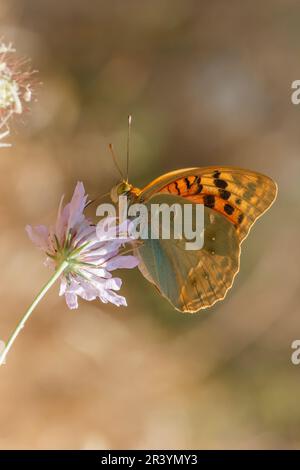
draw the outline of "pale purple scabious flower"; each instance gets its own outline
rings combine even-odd
[[[110,302],[118,306],[127,305],[125,298],[117,294],[121,286],[122,282],[120,278],[112,276],[111,271],[120,268],[133,268],[137,266],[139,260],[133,255],[123,255],[119,253],[124,244],[133,241],[127,236],[123,238],[113,236],[112,231],[107,230],[108,220],[104,218],[96,227],[84,214],[84,210],[88,202],[83,184],[78,181],[71,202],[63,206],[63,197],[59,207],[56,224],[50,227],[43,225],[33,227],[27,225],[26,230],[31,240],[47,255],[46,264],[56,270],[63,262],[67,261],[67,266],[61,276],[60,295],[64,295],[69,308],[73,309],[78,307],[78,296],[90,301],[98,298],[105,303]],[[117,236],[126,229],[127,220],[122,226],[117,227]]]

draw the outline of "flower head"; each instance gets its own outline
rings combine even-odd
[[[0,42],[0,130],[3,130],[0,134],[0,140],[7,136],[9,133],[9,121],[14,114],[22,114],[32,99],[32,71],[26,65],[27,61],[16,57],[16,52],[12,45]],[[0,143],[0,147],[10,146],[10,144]]]
[[[103,219],[96,228],[84,214],[84,210],[88,202],[87,196],[82,183],[78,181],[71,202],[63,206],[63,197],[59,207],[56,224],[50,227],[43,225],[33,227],[27,225],[26,230],[30,238],[47,255],[46,264],[56,270],[63,262],[67,261],[67,266],[61,276],[60,295],[64,295],[68,306],[72,309],[78,307],[78,295],[86,300],[93,300],[98,298],[105,303],[110,302],[118,306],[126,305],[126,299],[116,293],[120,288],[122,283],[121,279],[112,276],[111,271],[120,268],[134,268],[138,263],[137,258],[131,255],[123,255],[119,253],[124,244],[133,241],[128,236],[123,238],[112,236],[110,231],[106,230],[108,219]],[[124,232],[127,221],[117,227],[117,236]]]

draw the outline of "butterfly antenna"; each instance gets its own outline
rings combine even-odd
[[[111,155],[113,159],[115,166],[119,173],[122,179],[123,180],[124,180],[124,176],[117,161],[117,160],[113,147],[113,146],[110,142],[109,147],[109,149],[111,153]]]
[[[128,182],[129,172],[129,166],[130,148],[130,139],[131,129],[132,117],[130,114],[128,117],[128,127],[127,144],[127,157],[126,174],[126,182]]]
[[[86,208],[92,204],[96,202],[98,202],[104,198],[110,195],[110,192],[108,192],[106,193],[101,195],[87,202],[86,206],[85,204],[85,208]]]

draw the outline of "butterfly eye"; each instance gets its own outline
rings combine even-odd
[[[121,183],[117,188],[117,194],[120,196],[124,194],[125,193],[126,193],[125,187],[124,183]]]
[[[132,184],[131,186],[128,182],[124,181],[118,185],[117,190],[118,195],[125,195],[130,192],[131,188],[132,190]]]
[[[112,188],[110,194],[111,198],[114,203],[117,203],[118,201],[119,196],[125,195],[129,193],[131,191],[132,187],[132,185],[131,185],[125,181],[117,185]]]

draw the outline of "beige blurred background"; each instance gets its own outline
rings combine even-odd
[[[122,273],[128,309],[81,301],[78,311],[69,311],[55,286],[43,301],[16,342],[0,375],[0,449],[23,449],[248,448],[296,448],[300,446],[300,368],[290,362],[292,340],[300,338],[299,282],[300,108],[291,104],[291,82],[300,78],[300,2],[289,0],[258,1],[122,0],[112,2],[91,0],[0,0],[1,36],[14,43],[19,53],[30,56],[43,84],[37,89],[38,99],[22,122],[15,122],[12,149],[0,149],[0,223],[1,297],[0,338],[5,340],[50,273],[43,265],[43,256],[28,240],[24,230],[25,224],[52,223],[62,192],[69,198],[78,179],[83,181],[91,197],[106,192],[118,179],[106,146],[112,140],[124,166],[125,161],[127,114],[133,114],[130,178],[139,187],[165,171],[182,167],[218,164],[235,165],[266,173],[279,183],[279,198],[270,211],[260,220],[243,246],[241,271],[225,301],[195,316],[184,315],[174,311],[136,271]]]

